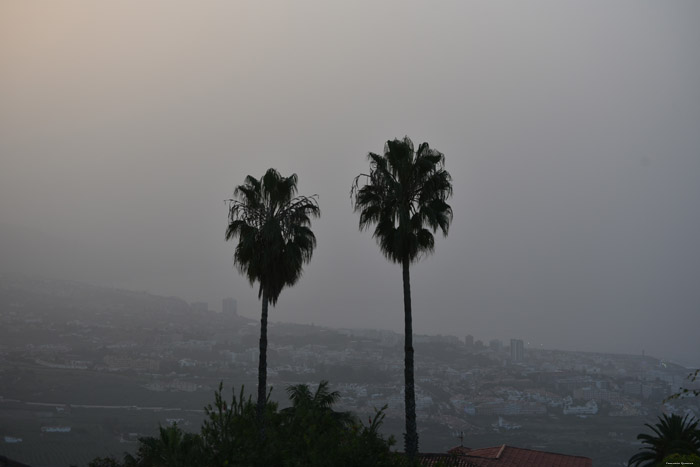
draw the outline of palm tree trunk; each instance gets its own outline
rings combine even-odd
[[[264,436],[264,432],[263,419],[267,396],[266,385],[266,375],[267,365],[266,361],[267,339],[268,300],[267,293],[263,291],[262,302],[262,310],[260,334],[259,345],[259,357],[258,380],[257,413],[258,419],[261,424],[261,436]]]
[[[405,451],[411,461],[415,458],[418,452],[418,437],[416,423],[415,389],[414,384],[414,351],[412,343],[412,314],[410,284],[410,262],[408,258],[404,258],[402,262],[403,274],[404,307],[405,317],[405,420],[406,424],[405,443]]]

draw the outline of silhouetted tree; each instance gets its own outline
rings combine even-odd
[[[215,402],[205,407],[206,418],[201,429],[201,434],[184,433],[176,426],[160,429],[160,436],[140,438],[136,455],[125,455],[123,464],[112,458],[95,458],[90,465],[96,467],[135,467],[188,466],[213,467],[407,467],[404,457],[392,451],[393,438],[384,439],[378,431],[384,419],[384,408],[375,412],[375,416],[365,425],[349,412],[334,411],[333,406],[339,397],[338,392],[329,392],[327,381],[322,381],[316,391],[311,391],[307,385],[290,386],[287,390],[292,406],[279,412],[276,404],[267,400],[265,409],[266,433],[264,440],[260,441],[257,408],[250,396],[246,398],[242,387],[239,396],[234,393],[229,403],[223,399],[221,384],[215,394]]]
[[[403,458],[389,451],[394,442],[392,437],[388,440],[383,439],[378,430],[384,419],[383,408],[376,412],[374,419],[366,427],[349,412],[335,411],[333,406],[341,396],[338,392],[330,392],[327,381],[322,381],[314,392],[305,384],[290,386],[287,390],[292,406],[281,411],[280,436],[284,462],[285,466],[293,467],[332,466],[336,467],[389,466],[403,465]]]
[[[140,467],[190,467],[194,465],[201,465],[201,461],[204,457],[202,438],[197,434],[184,432],[176,425],[165,427],[159,427],[159,437],[147,437],[139,439],[139,446],[136,459],[128,455],[126,461],[127,465],[131,464]]]
[[[261,327],[260,332],[257,407],[258,416],[262,422],[267,395],[266,384],[266,368],[268,304],[275,305],[283,288],[295,284],[302,275],[303,264],[310,261],[317,240],[310,228],[310,218],[320,216],[320,210],[315,196],[297,196],[297,174],[284,178],[275,169],[269,169],[259,180],[249,175],[243,184],[234,190],[234,199],[229,200],[229,221],[225,237],[227,241],[238,236],[238,243],[235,250],[234,261],[240,272],[246,276],[251,284],[259,283],[259,297],[262,301]]]
[[[327,381],[321,381],[316,391],[312,392],[307,384],[300,384],[288,387],[287,390],[292,406],[281,411],[287,435],[287,457],[296,459],[296,465],[323,465],[324,458],[328,463],[328,453],[321,446],[328,446],[339,441],[342,437],[341,433],[350,428],[354,420],[350,413],[333,411],[332,407],[340,397],[338,392],[329,392]]]
[[[687,415],[683,418],[675,414],[670,416],[665,414],[659,417],[659,422],[653,426],[649,424],[644,424],[653,431],[654,435],[642,433],[636,437],[644,443],[643,451],[632,456],[629,461],[629,466],[654,466],[668,456],[672,454],[700,454],[700,433],[697,420],[690,420]]]
[[[254,466],[279,465],[281,461],[279,453],[267,447],[278,444],[279,418],[277,411],[277,404],[267,399],[265,409],[265,419],[268,423],[265,442],[261,443],[259,438],[260,420],[257,416],[257,409],[250,396],[246,398],[242,386],[238,398],[234,391],[230,403],[226,402],[222,396],[223,388],[223,382],[215,393],[214,405],[208,404],[205,408],[206,418],[200,431],[206,447],[208,465],[203,461],[198,465],[224,466]]]
[[[375,224],[373,235],[386,258],[402,266],[405,324],[405,416],[406,420],[405,449],[410,459],[418,453],[418,438],[416,424],[414,375],[414,351],[412,343],[412,314],[410,284],[410,264],[423,255],[433,251],[435,244],[433,235],[439,228],[446,237],[452,217],[452,209],[446,201],[452,194],[451,176],[444,168],[444,155],[429,147],[428,143],[422,143],[416,152],[411,140],[407,136],[402,140],[387,141],[383,155],[369,153],[370,173],[358,175],[354,180],[351,191],[355,211],[360,211],[359,229],[364,230]]]

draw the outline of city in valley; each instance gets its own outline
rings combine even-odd
[[[222,312],[210,311],[208,303],[188,303],[180,299],[48,279],[3,277],[0,281],[0,443],[5,456],[32,465],[85,465],[94,457],[135,451],[139,437],[153,435],[160,426],[176,423],[187,431],[198,431],[204,417],[204,406],[212,402],[214,391],[222,381],[226,392],[255,394],[258,356],[259,322],[240,316],[234,298],[223,299]],[[416,363],[416,407],[421,447],[425,452],[443,452],[455,446],[481,447],[503,444],[590,457],[596,466],[621,465],[642,446],[635,437],[661,412],[700,415],[699,398],[664,400],[681,387],[695,387],[687,378],[690,369],[650,356],[566,351],[530,347],[525,336],[504,336],[500,339],[482,339],[467,328],[454,330],[455,335],[415,335]],[[273,387],[272,398],[285,404],[285,387],[298,383],[316,384],[325,379],[342,395],[337,409],[351,411],[365,421],[386,405],[385,433],[401,439],[404,409],[403,378],[403,335],[391,331],[331,328],[273,322],[269,326],[268,383]]]

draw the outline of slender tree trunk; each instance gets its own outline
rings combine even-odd
[[[414,351],[412,341],[412,312],[410,286],[410,262],[408,258],[404,258],[402,263],[403,273],[403,281],[405,324],[405,418],[406,425],[405,442],[405,451],[411,460],[415,459],[418,452],[418,438],[416,422],[415,388],[414,385]]]
[[[264,439],[264,414],[267,396],[266,383],[266,376],[267,364],[266,360],[267,340],[268,299],[267,293],[263,291],[262,302],[262,310],[260,334],[259,345],[259,357],[258,380],[257,413],[261,428],[261,435]]]

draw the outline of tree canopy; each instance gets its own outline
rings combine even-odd
[[[432,232],[439,230],[446,236],[453,214],[452,209],[446,201],[452,194],[451,176],[444,168],[444,155],[435,149],[431,149],[428,143],[421,143],[416,151],[410,138],[406,137],[402,140],[395,139],[386,142],[383,156],[369,152],[370,174],[359,174],[353,181],[351,192],[355,210],[360,212],[359,226],[362,231],[374,225],[373,237],[377,240],[382,252],[390,261],[400,263],[407,259],[412,262],[422,254],[433,252],[435,245]]]
[[[227,241],[238,237],[238,243],[235,249],[234,262],[241,273],[245,275],[251,284],[259,282],[259,298],[265,296],[274,305],[284,287],[294,285],[302,275],[304,263],[310,260],[317,240],[310,228],[311,218],[320,216],[320,210],[315,196],[296,196],[298,179],[296,174],[286,177],[281,176],[276,170],[271,168],[259,179],[249,175],[245,178],[244,184],[237,186],[234,192],[234,199],[229,199],[229,222],[225,236]]]
[[[390,449],[394,443],[393,438],[385,439],[378,431],[384,419],[383,408],[377,411],[366,426],[351,413],[334,411],[333,406],[339,397],[338,392],[330,392],[327,381],[321,381],[315,392],[306,384],[290,386],[287,391],[291,404],[289,408],[279,410],[277,404],[268,400],[266,406],[266,436],[262,444],[258,436],[259,422],[251,396],[245,397],[243,387],[237,395],[234,390],[229,402],[224,397],[222,383],[214,394],[214,403],[205,407],[206,418],[199,433],[186,433],[177,425],[159,428],[158,436],[141,438],[135,455],[126,454],[122,461],[112,458],[95,458],[89,467],[159,467],[163,466],[240,467],[326,467],[330,465],[341,467],[397,467],[406,465],[404,458]]]

